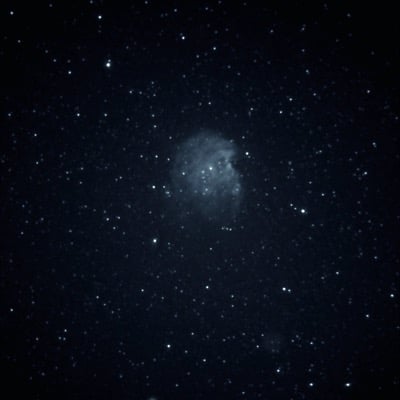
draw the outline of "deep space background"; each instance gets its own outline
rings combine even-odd
[[[338,1],[315,2],[197,1],[88,1],[2,1],[0,7],[0,131],[0,380],[4,398],[63,399],[392,399],[399,395],[399,177],[399,28],[394,6]],[[185,153],[185,144],[202,134],[235,146],[235,160],[225,162],[240,184],[240,200],[217,194],[212,210],[194,188],[197,181],[180,179],[176,160],[188,159],[191,166],[214,156],[210,145],[201,159],[195,150]]]

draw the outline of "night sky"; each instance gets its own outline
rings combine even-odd
[[[84,1],[2,1],[0,7],[0,130],[0,381],[3,394],[11,389],[7,398],[52,399],[117,399],[121,400],[220,399],[391,399],[399,395],[399,270],[399,93],[399,33],[397,13],[382,2],[373,5],[338,2],[131,1]]]

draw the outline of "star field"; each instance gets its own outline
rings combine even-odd
[[[393,6],[329,2],[271,4],[253,1],[145,2],[82,1],[5,1],[0,4],[1,120],[0,163],[0,362],[3,393],[12,393],[12,398],[45,399],[317,399],[396,399],[399,394],[399,167],[399,83],[398,24]]]

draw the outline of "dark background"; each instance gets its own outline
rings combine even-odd
[[[0,356],[2,392],[33,399],[391,399],[399,395],[399,313],[398,309],[399,167],[399,30],[395,10],[384,3],[314,2],[219,2],[94,1],[0,2],[1,127],[0,158]],[[181,142],[203,129],[218,132],[238,145],[243,197],[239,213],[226,227],[189,216],[183,220],[166,193],[170,184],[173,159]]]

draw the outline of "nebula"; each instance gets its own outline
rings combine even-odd
[[[179,206],[188,215],[198,214],[210,220],[229,217],[234,217],[239,209],[242,193],[240,180],[240,175],[235,166],[235,162],[237,154],[237,148],[233,142],[213,133],[203,132],[189,138],[178,148],[172,170],[172,180],[174,196]]]

